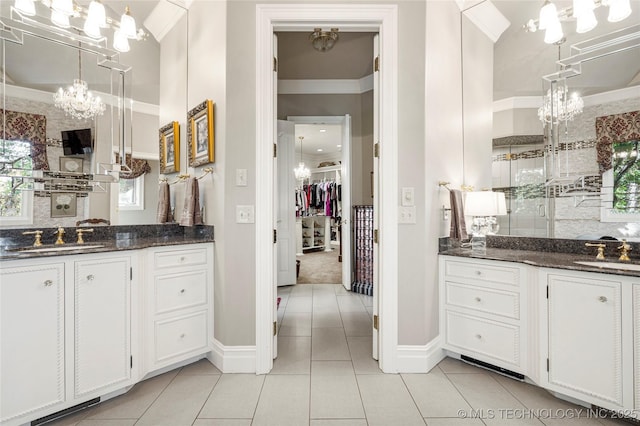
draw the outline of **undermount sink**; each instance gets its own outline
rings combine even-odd
[[[104,247],[104,245],[99,244],[95,245],[69,245],[71,246],[64,245],[49,247],[38,247],[22,249],[17,250],[22,253],[54,252],[63,251],[82,250],[96,248]]]
[[[635,271],[640,271],[640,264],[619,263],[613,262],[584,261],[575,261],[574,263],[583,265],[587,266],[591,266],[601,268],[613,269]]]

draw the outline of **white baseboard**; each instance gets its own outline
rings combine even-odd
[[[398,373],[427,373],[441,361],[446,355],[440,344],[440,337],[437,337],[425,345],[398,345],[397,352]]]
[[[213,345],[213,349],[206,357],[223,373],[256,373],[256,346],[225,346],[214,338]]]

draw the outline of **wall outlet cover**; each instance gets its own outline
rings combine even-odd
[[[236,223],[240,223],[245,224],[255,223],[255,214],[253,205],[236,205]]]
[[[416,207],[414,206],[409,207],[399,207],[398,218],[398,223],[403,224],[416,224]]]

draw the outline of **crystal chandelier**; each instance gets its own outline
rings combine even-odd
[[[79,75],[78,79],[74,79],[73,84],[66,89],[60,88],[54,95],[54,103],[56,107],[61,109],[68,115],[79,120],[91,119],[98,115],[102,115],[105,110],[105,105],[98,96],[94,97],[92,93],[88,90],[88,86],[86,81],[82,80],[81,69],[81,49],[78,50],[79,62]]]
[[[543,100],[543,104],[538,110],[538,117],[543,123],[560,122],[565,122],[573,120],[575,116],[583,112],[584,103],[582,98],[575,92],[569,95],[567,85],[560,85],[552,91],[550,88]]]
[[[294,173],[297,180],[304,180],[310,178],[311,173],[309,169],[305,166],[303,161],[302,160],[302,142],[304,138],[303,136],[299,136],[300,142],[300,162],[298,167],[294,169]]]

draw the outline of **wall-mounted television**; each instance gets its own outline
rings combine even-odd
[[[91,129],[78,129],[76,130],[66,130],[61,132],[64,155],[78,155],[93,153],[93,147]]]

